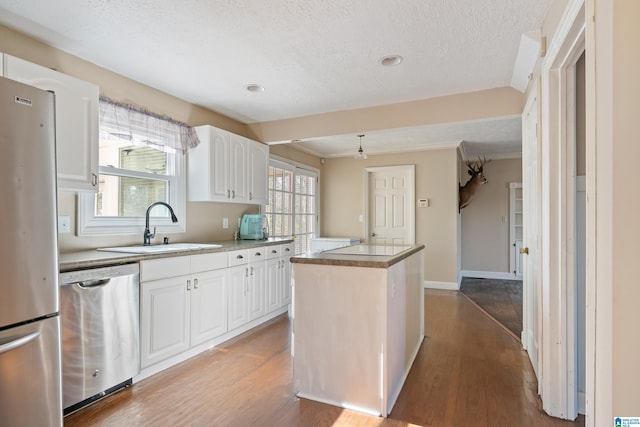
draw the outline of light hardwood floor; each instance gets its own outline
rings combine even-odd
[[[295,397],[290,354],[290,320],[282,316],[258,329],[154,376],[66,417],[65,426],[366,426],[520,426],[524,427],[583,426],[585,421],[569,422],[552,418],[544,414],[536,392],[537,384],[526,354],[518,342],[456,291],[425,291],[425,339],[392,413],[386,420]]]

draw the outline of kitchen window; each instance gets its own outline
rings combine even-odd
[[[268,221],[270,237],[295,238],[295,253],[299,254],[311,251],[311,240],[316,234],[318,226],[318,176],[317,172],[298,167],[282,161],[271,159],[269,168],[268,179],[269,203],[266,207],[265,211]]]
[[[160,205],[151,211],[154,226],[161,232],[184,232],[186,216],[186,192],[185,153],[188,147],[182,145],[185,138],[185,125],[135,107],[119,104],[101,97],[100,102],[99,173],[97,193],[79,194],[79,235],[104,234],[141,234],[144,227],[146,210],[153,202],[162,201],[171,205],[178,219],[178,223],[172,223],[168,210]],[[198,140],[187,136],[187,143],[194,147]]]

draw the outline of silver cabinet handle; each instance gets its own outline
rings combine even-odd
[[[251,272],[250,273],[251,276],[255,275],[254,274],[254,267],[252,267],[254,266],[250,267]]]
[[[257,252],[256,251],[255,256],[262,256],[261,252]]]
[[[232,197],[230,198],[235,199],[235,190],[232,190]]]
[[[189,278],[187,281],[187,290],[190,291],[191,289],[191,281]]]
[[[230,193],[230,189],[228,189],[227,192],[227,198],[231,198]]]
[[[91,182],[93,187],[97,186],[98,182],[98,179],[97,174],[93,173],[92,174],[92,178]]]
[[[243,259],[243,256],[239,254],[239,255],[236,256],[236,259]]]
[[[252,200],[252,192],[249,192],[249,200]]]
[[[194,289],[198,289],[198,279],[196,279],[198,278],[194,279]]]

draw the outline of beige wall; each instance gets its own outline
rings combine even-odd
[[[640,110],[640,80],[637,73],[640,68],[640,27],[637,19],[640,14],[640,3],[636,0],[621,0],[602,2],[590,0],[586,3],[589,11],[593,9],[593,20],[588,13],[587,26],[586,78],[587,82],[587,253],[588,260],[587,289],[587,346],[596,350],[594,354],[587,354],[587,366],[592,367],[594,373],[586,385],[595,387],[593,398],[595,403],[587,413],[594,416],[590,425],[598,426],[610,423],[613,417],[631,416],[638,417],[640,412],[640,368],[638,362],[640,351],[640,331],[637,314],[640,297],[636,250],[640,237],[638,218],[640,200],[633,195],[637,194],[637,181],[633,176],[640,154],[640,144],[638,140],[638,114]]]
[[[511,248],[509,238],[509,208],[509,182],[522,182],[522,159],[504,159],[502,160],[493,160],[483,168],[488,182],[481,186],[471,204],[462,210],[461,214],[462,230],[462,270],[468,270],[505,273],[509,273],[509,259]],[[460,169],[462,176],[460,180],[463,185],[469,178],[465,167]]]
[[[457,149],[442,150],[380,155],[371,155],[367,160],[356,160],[352,158],[328,158],[320,171],[322,192],[321,199],[321,236],[336,237],[354,237],[365,238],[364,223],[359,222],[359,216],[365,213],[364,198],[364,168],[371,167],[402,165],[415,165],[416,198],[430,198],[430,208],[416,208],[416,244],[425,244],[425,280],[429,281],[453,283],[457,282],[458,233],[457,194]]]

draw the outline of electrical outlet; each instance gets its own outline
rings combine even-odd
[[[59,234],[63,234],[70,233],[70,216],[58,216],[58,232]]]
[[[229,219],[227,218],[223,218],[223,229],[228,229],[229,227]]]

